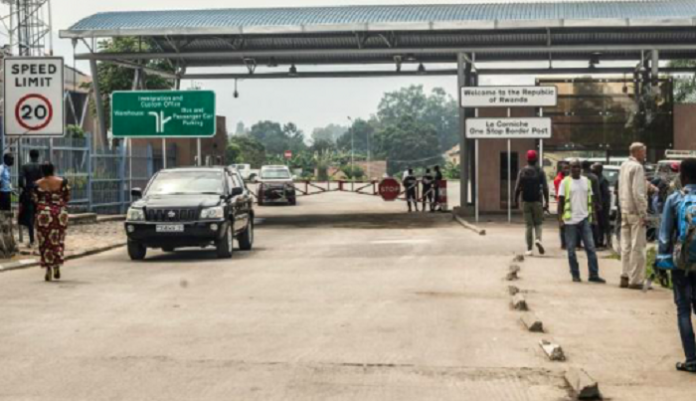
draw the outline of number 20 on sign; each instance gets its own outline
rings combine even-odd
[[[4,60],[4,91],[5,95],[4,110],[5,133],[10,136],[43,137],[60,136],[64,135],[64,90],[63,59],[54,57],[37,58],[8,58]]]

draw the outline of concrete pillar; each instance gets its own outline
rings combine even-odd
[[[466,138],[466,131],[465,133],[467,115],[465,109],[461,107],[462,93],[461,89],[469,84],[469,78],[471,71],[471,63],[467,62],[466,55],[462,53],[458,55],[458,88],[459,110],[460,142],[460,175],[461,179],[460,198],[461,213],[466,213],[468,206],[469,193],[470,161],[469,142]]]
[[[91,60],[90,63],[91,72],[95,99],[95,107],[97,112],[98,128],[99,146],[104,146],[108,143],[107,136],[107,127],[101,89],[99,83],[99,78],[97,64],[97,60]]]

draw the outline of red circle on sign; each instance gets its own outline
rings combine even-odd
[[[382,198],[386,201],[393,201],[397,199],[401,191],[401,187],[400,183],[396,180],[392,178],[386,178],[380,182],[379,187],[379,193]]]
[[[40,130],[46,127],[52,121],[53,115],[53,109],[51,104],[49,100],[45,97],[39,94],[30,94],[23,97],[19,100],[15,109],[15,117],[17,121],[21,126],[29,131],[35,131]],[[20,111],[23,105],[26,101],[32,99],[38,99],[42,101],[46,106],[48,111],[47,116],[44,122],[39,125],[35,126],[31,126],[23,122],[20,115]]]

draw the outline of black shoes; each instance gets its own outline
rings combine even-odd
[[[579,283],[583,281],[581,279],[580,276],[573,276],[572,281],[576,283]]]
[[[61,277],[60,270],[57,266],[55,269],[54,267],[54,276],[53,274],[54,279],[59,280]]]
[[[47,266],[45,276],[45,281],[48,282],[52,281],[52,270],[49,266],[48,268]]]
[[[599,284],[606,284],[606,280],[598,276],[594,277],[592,277],[587,281]]]

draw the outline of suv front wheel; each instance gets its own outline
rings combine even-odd
[[[253,246],[254,236],[254,229],[253,216],[249,216],[249,222],[246,228],[243,233],[238,236],[238,242],[241,250],[247,251],[251,250]]]
[[[127,246],[128,253],[131,260],[138,261],[144,260],[147,252],[147,248],[143,245],[137,242],[133,241],[128,241]]]
[[[232,233],[232,228],[231,223],[223,237],[216,242],[216,247],[217,257],[221,259],[226,258],[231,258],[233,253],[233,247],[234,237]]]

